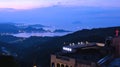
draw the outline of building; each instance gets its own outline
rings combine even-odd
[[[63,47],[62,51],[51,55],[51,62],[50,67],[108,67],[112,60],[117,59],[115,58],[120,58],[120,37],[117,35],[119,35],[119,31],[117,29],[116,31],[116,36],[114,38],[110,37],[108,37],[105,42],[106,43],[90,43],[86,42],[86,43],[81,42],[80,44],[80,42],[77,44],[71,44],[67,46],[63,46]]]
[[[120,57],[120,37],[117,37],[113,38],[113,44],[112,45],[115,49],[115,57]]]
[[[51,55],[51,67],[97,67],[102,66],[105,62],[109,60],[110,57],[112,57],[112,55],[107,53],[110,53],[106,51],[108,50],[104,51],[102,51],[106,48],[104,48],[105,44],[101,43],[89,43],[85,44],[87,43],[83,43],[81,44],[70,45],[68,46],[63,46],[63,50],[62,51],[55,54]]]

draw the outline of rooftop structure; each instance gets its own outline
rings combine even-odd
[[[118,36],[119,34],[119,30],[116,30],[116,37],[114,38],[110,37],[106,39],[105,43],[90,43],[86,41],[85,43],[81,42],[78,42],[78,44],[75,44],[73,43],[69,45],[65,46],[64,45],[61,52],[58,52],[52,55],[51,56],[51,65],[49,66],[54,67],[103,67],[109,63],[110,61],[111,63],[111,60],[117,57],[117,58],[120,57],[120,37]]]
[[[81,44],[77,44],[65,46],[63,46],[63,52],[72,52],[70,53],[74,52],[79,51],[77,50],[83,49],[96,48],[96,49],[102,47],[104,47],[106,45],[102,43],[89,43],[85,44],[87,43],[83,43]]]
[[[110,53],[109,56],[107,53],[109,52],[105,51],[101,51],[105,48],[102,48],[106,45],[102,43],[86,43],[88,44],[84,43],[80,43],[82,44],[77,44],[65,46],[63,46],[63,50],[62,51],[55,54],[51,55],[51,67],[63,67],[60,65],[63,65],[69,67],[79,67],[83,66],[84,67],[84,66],[89,67],[96,67],[103,64],[103,62],[107,62],[105,60],[109,58],[110,57],[111,57]]]

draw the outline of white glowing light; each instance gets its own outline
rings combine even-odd
[[[63,50],[71,52],[73,50],[71,48],[63,47]]]
[[[32,67],[38,67],[36,65]]]
[[[106,45],[103,43],[96,43],[98,47],[99,46],[104,47]]]

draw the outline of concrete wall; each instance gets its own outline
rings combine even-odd
[[[120,37],[115,37],[114,39],[113,37],[113,42],[112,46],[116,47],[115,48],[115,57],[120,57]]]
[[[75,67],[75,60],[71,58],[70,57],[69,60],[59,59],[61,58],[56,58],[56,56],[55,55],[51,55],[51,66],[53,62],[55,65],[55,67],[57,67],[57,64],[60,64],[60,66],[61,67],[61,65],[64,65],[64,67],[68,66],[69,67]],[[66,58],[68,59],[67,57]]]
[[[51,55],[51,65],[50,66],[52,67],[52,65],[54,62],[54,66],[53,67],[63,67],[60,65],[64,65],[64,67],[96,67],[96,64],[92,62],[89,64],[78,63],[75,59],[70,58],[66,57],[64,57],[70,60],[66,60],[58,58],[57,57],[56,55]],[[86,62],[87,62],[87,61],[86,60]],[[58,64],[58,65],[57,66],[57,64]]]

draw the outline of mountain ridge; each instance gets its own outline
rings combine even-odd
[[[25,67],[24,65],[26,65],[27,63],[28,67],[31,67],[28,65],[31,65],[32,67],[33,60],[37,62],[35,63],[43,67],[49,67],[50,63],[49,65],[50,61],[50,55],[53,53],[61,51],[62,47],[66,45],[70,45],[68,44],[73,43],[77,44],[77,43],[82,41],[83,42],[87,42],[85,41],[92,42],[96,42],[105,43],[105,39],[110,36],[115,37],[115,31],[116,29],[120,30],[120,26],[116,27],[101,28],[87,29],[80,30],[70,34],[64,36],[58,37],[39,37],[33,36],[35,37],[26,38],[25,40],[16,42],[17,43],[10,43],[17,46],[14,46],[18,49],[14,51],[19,55],[18,58],[19,56],[19,61],[23,61],[24,62],[23,66],[21,67]],[[20,64],[22,64],[21,62]]]
[[[16,23],[18,24],[14,23],[0,23],[0,33],[6,34],[17,33],[39,33],[52,32],[52,33],[59,32],[59,33],[62,32],[69,32],[69,31],[62,29],[63,30],[59,29],[55,29],[55,31],[53,31],[49,29],[47,30],[43,28],[50,27],[48,26],[47,26],[39,24],[20,24]]]

